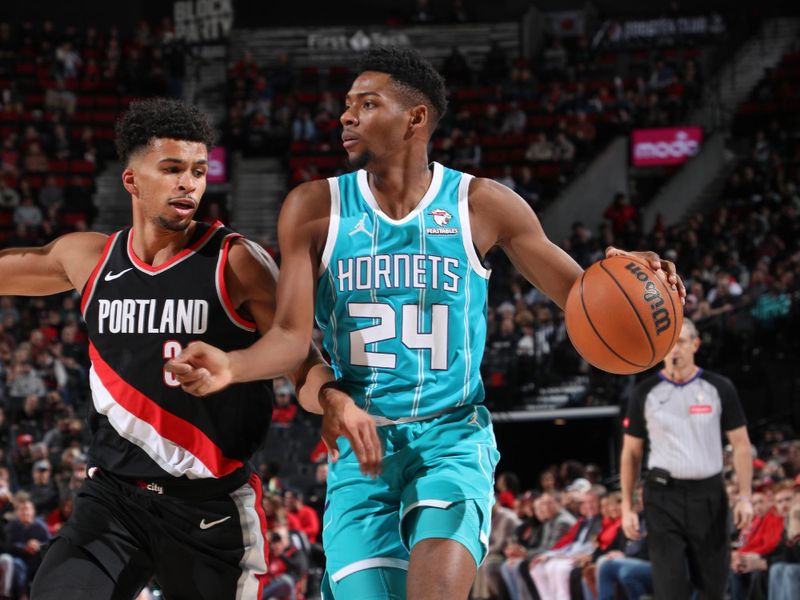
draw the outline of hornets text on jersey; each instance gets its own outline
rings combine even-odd
[[[380,209],[369,187],[365,170],[330,179],[331,213],[327,241],[323,254],[316,301],[316,321],[324,333],[324,345],[336,374],[358,405],[371,414],[393,419],[421,418],[460,406],[480,403],[485,397],[479,371],[485,342],[488,279],[490,272],[483,267],[472,243],[467,201],[471,176],[434,163],[431,186],[415,209],[401,220],[393,220]]]

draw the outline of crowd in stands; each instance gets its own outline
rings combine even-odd
[[[745,157],[738,163],[720,199],[706,212],[694,212],[681,224],[665,227],[660,219],[650,232],[643,231],[640,212],[620,193],[611,202],[596,234],[577,221],[570,237],[559,242],[584,268],[601,258],[607,245],[631,249],[650,249],[675,262],[688,290],[684,314],[696,321],[704,335],[706,366],[735,372],[747,358],[744,353],[757,346],[770,356],[797,346],[796,330],[800,313],[800,171],[796,144],[775,121],[770,129],[758,129],[746,143]],[[501,252],[491,252],[486,260],[494,270],[484,373],[491,398],[498,397],[501,404],[509,389],[518,389],[534,381],[559,380],[582,369],[567,340],[562,313],[514,270]],[[617,402],[614,394],[607,400]]]
[[[628,132],[631,128],[667,125],[679,121],[700,95],[703,80],[698,60],[703,52],[698,48],[634,51],[625,77],[619,74],[620,52],[593,50],[587,36],[581,36],[572,44],[553,38],[535,60],[509,56],[499,44],[493,44],[485,57],[469,59],[455,47],[440,67],[450,89],[450,107],[432,140],[431,158],[452,167],[499,179],[517,191],[537,209],[554,197],[576,170],[600,150],[614,135]],[[339,144],[340,129],[338,119],[343,109],[343,97],[354,74],[346,67],[331,67],[326,74],[316,67],[294,68],[287,54],[271,64],[259,65],[247,50],[229,69],[226,143],[250,153],[284,155],[289,151],[290,184],[343,172],[347,168]]]
[[[612,490],[615,480],[603,480],[596,466],[567,461],[541,472],[536,488],[520,491],[518,478],[512,473],[501,473],[497,479],[497,500],[492,513],[492,528],[487,559],[480,568],[471,596],[472,600],[611,600],[618,598],[636,600],[652,596],[652,582],[647,550],[646,522],[644,518],[641,487],[637,488],[636,499],[640,515],[642,540],[627,540],[621,526],[621,498],[619,492]],[[793,433],[778,427],[766,432],[758,448],[754,447],[754,521],[747,529],[740,531],[729,525],[732,548],[729,592],[731,600],[766,597],[768,584],[770,599],[794,598],[800,584],[800,439],[789,440]],[[726,451],[724,473],[731,507],[735,501],[738,488],[731,464],[732,454]]]
[[[65,232],[89,228],[96,212],[91,198],[95,190],[94,176],[113,155],[113,123],[133,97],[155,95],[180,96],[184,73],[184,54],[181,45],[174,41],[172,23],[167,18],[155,29],[143,20],[130,37],[123,37],[115,27],[105,31],[95,28],[58,27],[49,19],[37,24],[26,22],[12,27],[9,23],[0,23],[0,227],[0,239],[11,245],[36,244]]]

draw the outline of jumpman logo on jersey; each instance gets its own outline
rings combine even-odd
[[[373,233],[365,228],[365,221],[367,217],[367,213],[362,213],[362,216],[360,220],[355,226],[349,233],[350,237],[357,233],[363,233],[371,238],[373,237]]]

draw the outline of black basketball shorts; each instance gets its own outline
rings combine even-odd
[[[261,504],[261,481],[255,474],[231,493],[198,499],[181,490],[182,496],[170,495],[169,484],[140,482],[140,486],[96,470],[84,483],[76,497],[73,514],[49,548],[33,584],[32,600],[131,600],[155,576],[166,600],[259,600],[267,568],[266,520]]]

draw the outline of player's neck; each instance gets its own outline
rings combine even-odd
[[[400,161],[385,165],[380,164],[368,169],[368,182],[375,198],[382,210],[390,217],[394,219],[401,219],[411,212],[416,207],[430,187],[433,175],[428,162],[427,154],[416,157],[405,157]]]
[[[131,246],[136,256],[142,261],[152,266],[157,267],[170,259],[180,252],[188,245],[196,230],[197,221],[193,221],[185,230],[175,231],[149,224],[133,223]]]

